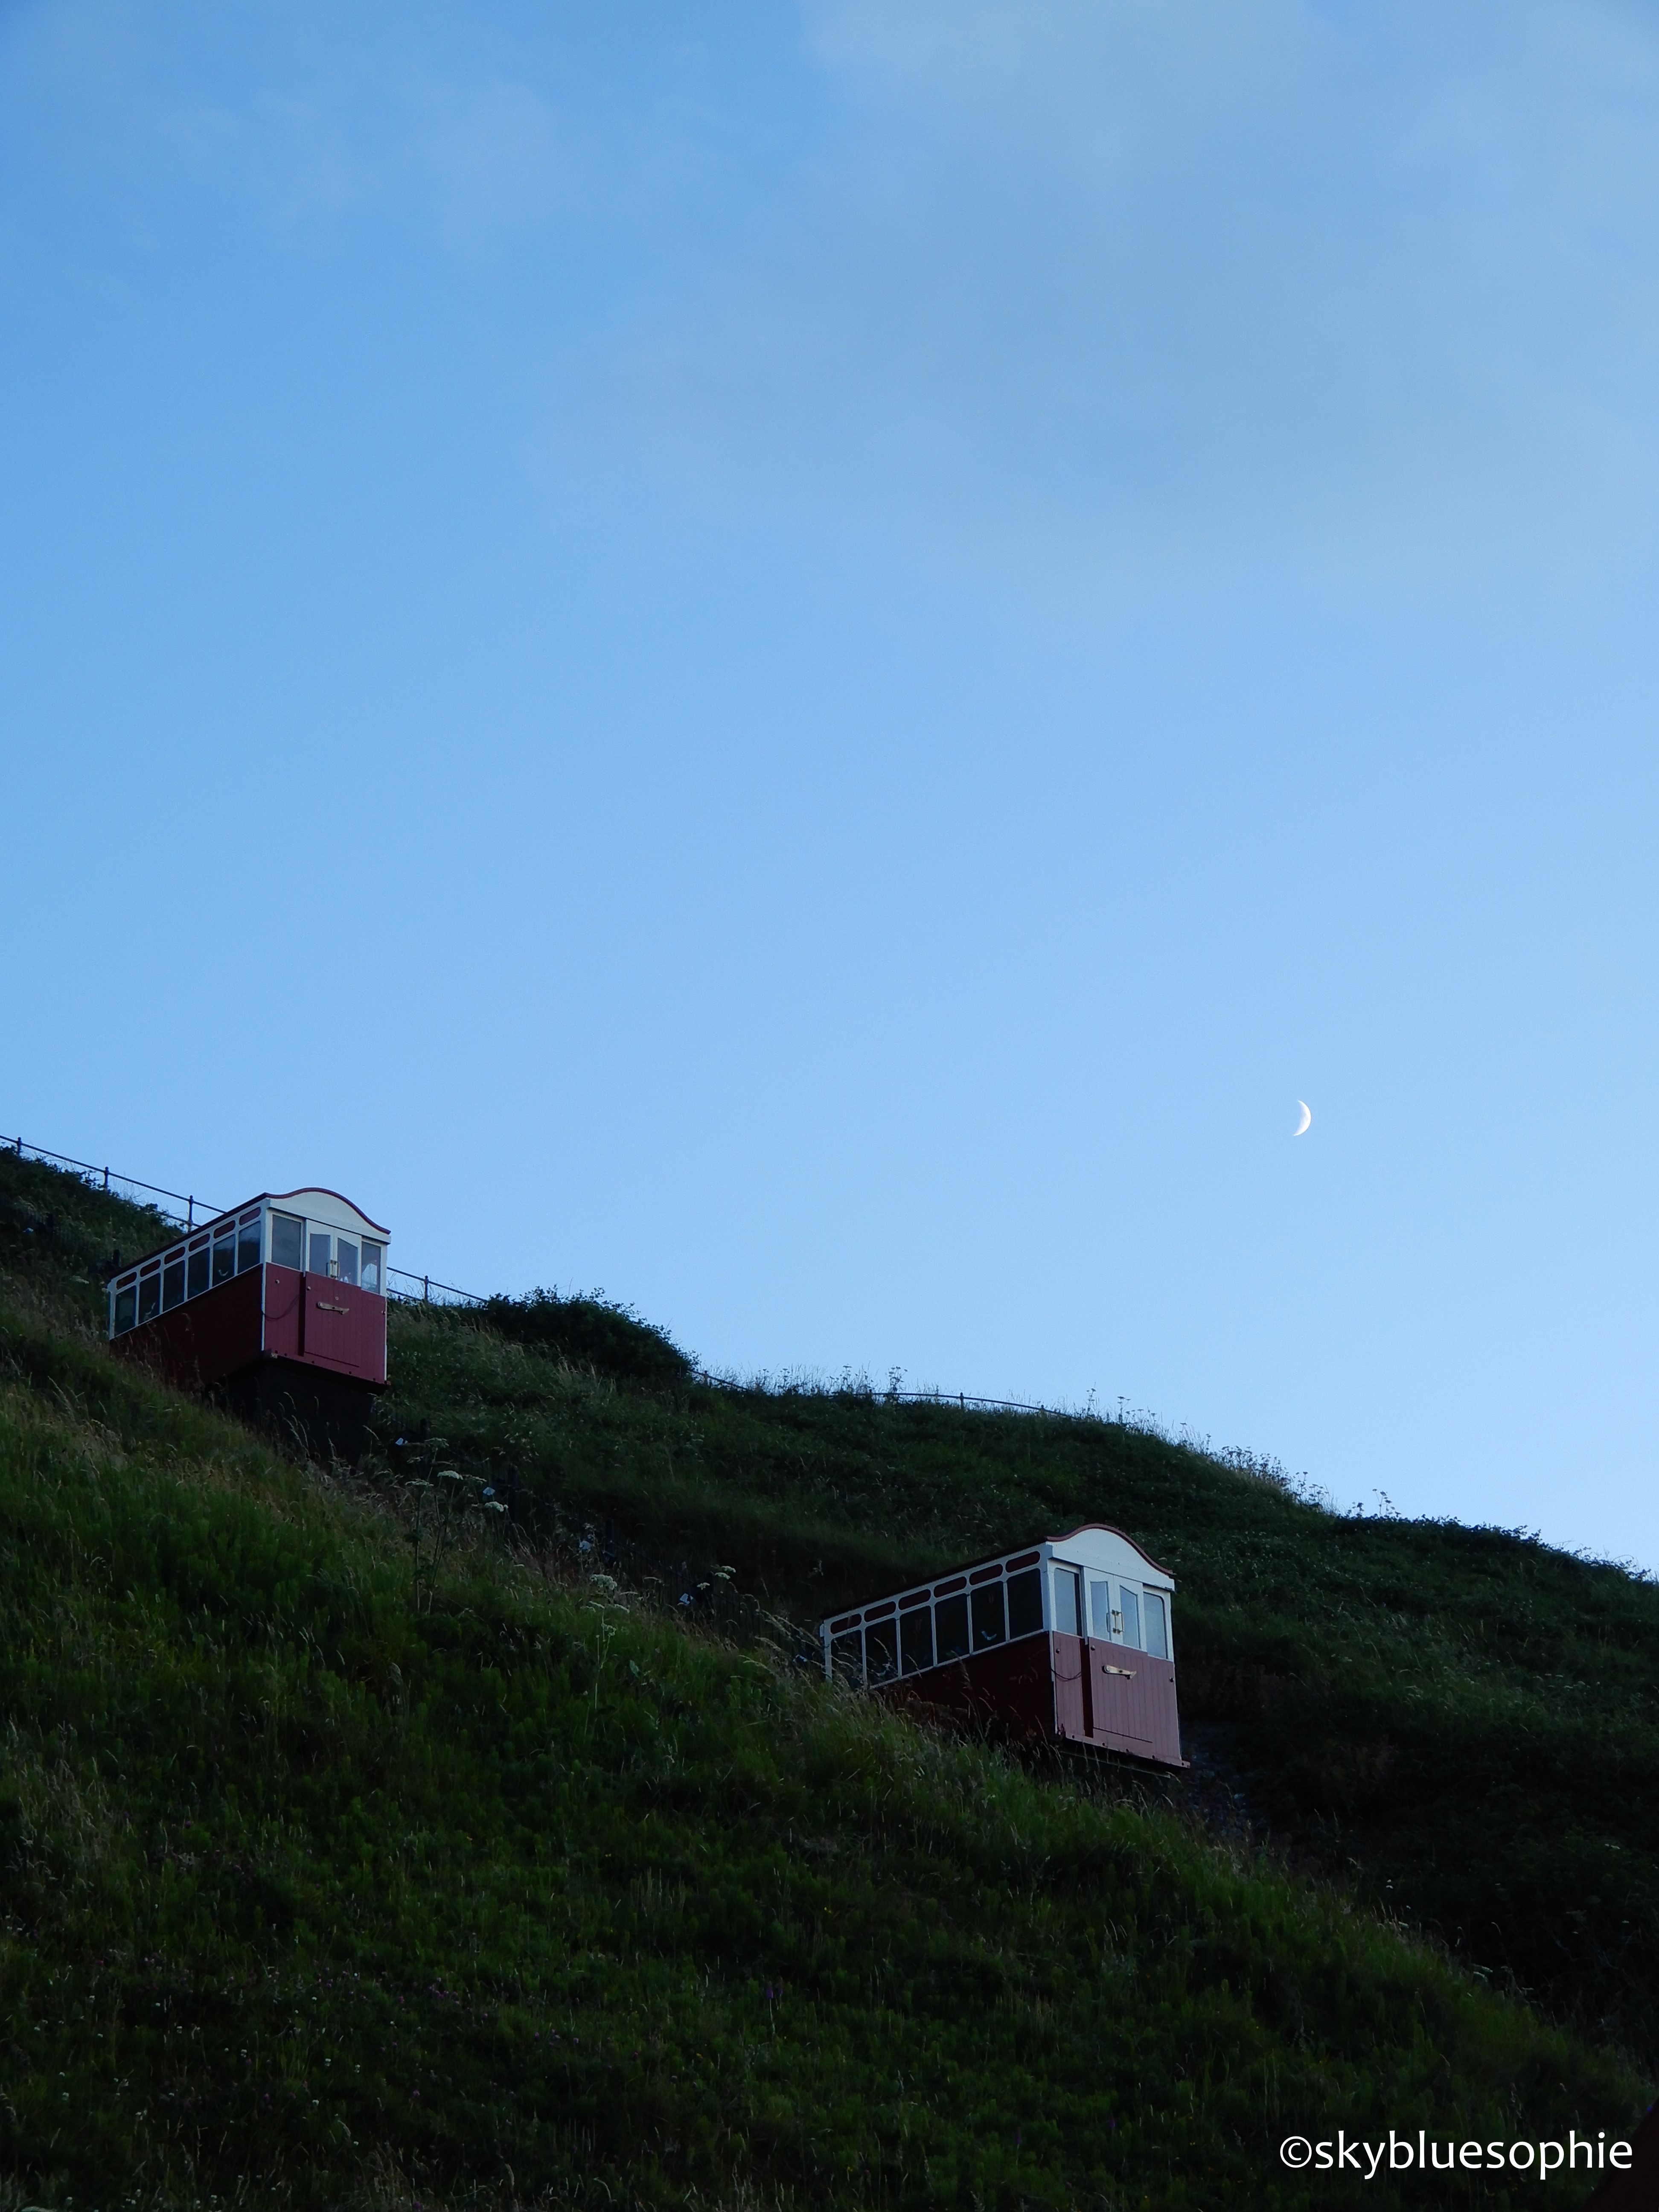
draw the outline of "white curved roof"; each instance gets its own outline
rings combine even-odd
[[[1172,1577],[1132,1538],[1111,1524],[1087,1523],[1066,1534],[1048,1539],[1042,1549],[1054,1559],[1108,1573],[1127,1575],[1147,1587],[1173,1593],[1176,1586]]]
[[[262,1194],[262,1202],[301,1215],[322,1225],[357,1232],[368,1231],[384,1241],[390,1233],[339,1193],[320,1187],[307,1187],[287,1192]]]
[[[322,1187],[307,1187],[283,1193],[261,1193],[216,1215],[203,1209],[189,1229],[179,1223],[167,1239],[138,1255],[131,1264],[137,1267],[186,1241],[210,1231],[221,1231],[254,1207],[268,1207],[301,1216],[319,1228],[362,1237],[366,1233],[386,1244],[391,1233],[340,1194]]]
[[[918,1595],[939,1595],[935,1586],[944,1582],[952,1591],[963,1589],[970,1577],[979,1579],[982,1570],[1017,1571],[1049,1561],[1106,1575],[1115,1575],[1172,1597],[1176,1586],[1173,1577],[1134,1540],[1111,1524],[1085,1523],[1063,1535],[1044,1539],[1018,1552],[993,1554],[945,1569],[907,1590],[881,1594],[848,1609],[845,1616],[837,1616],[841,1628],[853,1625],[873,1607],[891,1612],[895,1601]],[[820,1635],[830,1632],[836,1625],[828,1617],[820,1625]]]

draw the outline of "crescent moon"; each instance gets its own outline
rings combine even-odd
[[[1312,1117],[1310,1109],[1304,1101],[1298,1100],[1297,1103],[1300,1109],[1300,1120],[1293,1134],[1298,1137],[1306,1133],[1310,1126]]]

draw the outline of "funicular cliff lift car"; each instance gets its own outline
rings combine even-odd
[[[1091,1523],[1017,1553],[978,1561],[819,1624],[825,1675],[967,1722],[999,1723],[1017,1738],[1047,1738],[1180,1768],[1182,1757],[1171,1623],[1174,1581],[1131,1537],[1107,1524]]]
[[[354,1462],[361,1454],[375,1395],[386,1386],[386,1231],[340,1194],[320,1188],[264,1194],[185,1234],[112,1276],[108,1286],[108,1330],[112,1348],[185,1389],[201,1391],[306,1446]]]

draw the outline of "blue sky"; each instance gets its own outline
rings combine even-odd
[[[1659,22],[1638,6],[821,0],[798,8],[11,5],[0,8],[0,1126],[216,1200],[320,1180],[392,1224],[396,1260],[477,1287],[600,1287],[660,1320],[708,1363],[1131,1407],[1304,1469],[1339,1501],[1503,1522],[1657,1568],[1654,586],[1659,572]]]

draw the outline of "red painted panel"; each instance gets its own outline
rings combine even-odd
[[[378,1386],[386,1381],[386,1305],[383,1297],[321,1275],[307,1273],[297,1276],[297,1292],[293,1301],[296,1311],[298,1341],[294,1357]],[[289,1302],[286,1286],[273,1284],[266,1303],[270,1312],[287,1311]],[[295,1280],[293,1271],[270,1267],[270,1275]]]
[[[386,1378],[386,1304],[384,1298],[329,1279],[273,1265],[251,1269],[112,1340],[112,1348],[125,1357],[149,1365],[182,1389],[207,1389],[265,1354],[298,1360],[378,1389]]]
[[[1146,1701],[1140,1682],[1146,1658],[1145,1654],[1108,1640],[1090,1639],[1088,1651],[1097,1734],[1150,1747],[1151,1731]]]
[[[975,1725],[1001,1724],[1020,1737],[1054,1733],[1054,1692],[1048,1638],[1040,1634],[998,1646],[886,1686],[878,1692],[900,1703],[920,1705]]]
[[[113,1340],[112,1347],[123,1357],[150,1368],[181,1389],[204,1389],[258,1358],[261,1350],[260,1270],[254,1268],[210,1290]]]
[[[1051,1735],[1174,1765],[1182,1765],[1174,1665],[1121,1644],[1058,1633],[1020,1639],[884,1687],[877,1694],[977,1726],[998,1722],[1018,1736]]]
[[[301,1340],[301,1291],[306,1279],[301,1271],[274,1264],[265,1266],[264,1320],[264,1349],[269,1353],[290,1359],[300,1358]]]
[[[1085,1697],[1089,1686],[1084,1663],[1085,1645],[1081,1638],[1056,1631],[1052,1637],[1056,1735],[1069,1740],[1085,1741],[1091,1735],[1090,1715],[1085,1715]]]
[[[1112,1747],[1176,1764],[1182,1763],[1174,1663],[1121,1644],[1091,1638],[1088,1646],[1096,1738]]]

